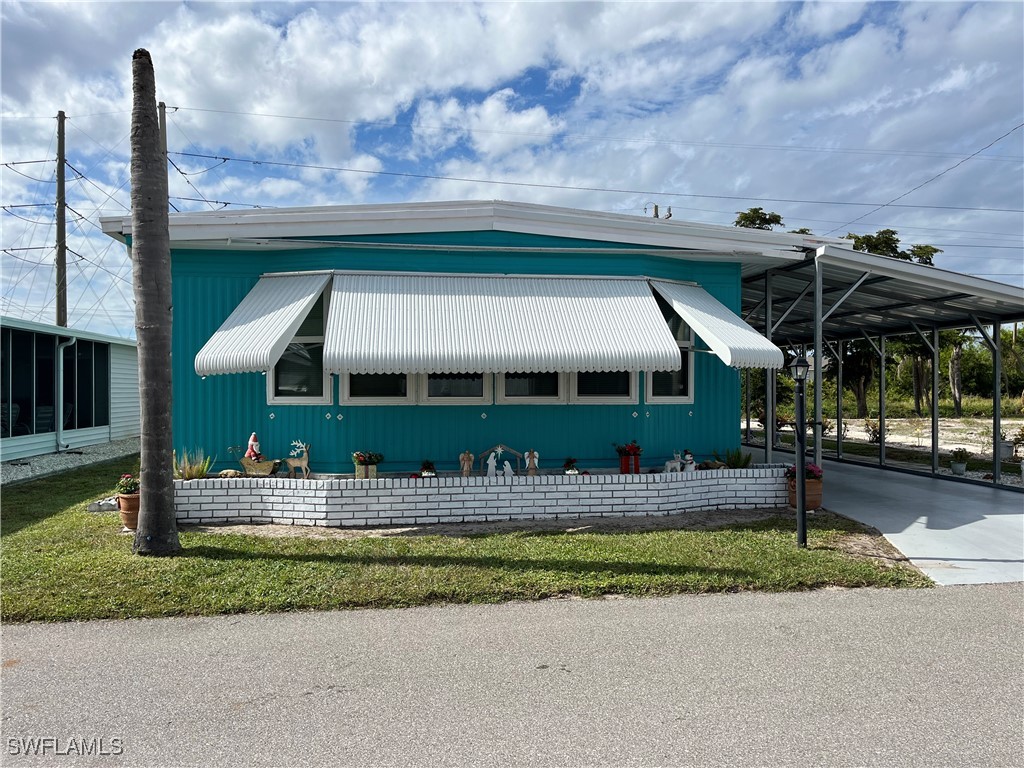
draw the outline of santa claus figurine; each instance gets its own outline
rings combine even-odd
[[[254,431],[249,438],[247,450],[245,454],[245,457],[258,462],[263,460],[263,456],[260,452],[260,447],[256,433]]]

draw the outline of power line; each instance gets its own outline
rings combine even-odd
[[[460,132],[520,136],[550,139],[561,137],[569,139],[657,145],[669,145],[785,151],[860,154],[897,156],[960,157],[957,153],[930,152],[917,150],[890,150],[858,148],[823,147],[694,141],[670,139],[622,137],[575,133],[518,131],[460,127]],[[167,107],[175,111],[179,110],[256,117],[295,120],[387,128],[401,127],[420,130],[441,131],[451,131],[452,127],[383,121],[371,121],[224,110],[178,106]],[[1024,157],[998,155],[985,157],[992,160],[1015,161],[1024,160]]]
[[[1023,122],[992,141],[984,147],[962,159],[958,162],[935,175],[904,193],[894,198],[887,203],[880,205],[873,210],[867,212],[855,219],[839,227],[834,228],[825,234],[827,235],[861,220],[883,208],[890,206],[898,200],[902,199],[958,167],[1024,126]]]
[[[887,205],[901,208],[1023,213],[1024,209],[928,205],[898,205],[862,202],[830,201],[705,194],[583,186],[485,179],[362,169],[246,158],[237,158],[185,152],[171,152],[176,156],[217,159],[261,165],[398,177],[520,187],[628,194],[669,197],[684,197],[762,202],[777,202],[798,204],[859,206],[880,208]]]

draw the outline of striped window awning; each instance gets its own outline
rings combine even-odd
[[[449,275],[402,273],[318,272],[265,275],[196,356],[195,367],[199,375],[271,370],[319,296],[331,279],[323,353],[324,370],[334,374],[649,371],[671,371],[680,369],[679,349],[652,290],[656,290],[726,364],[736,367],[782,367],[783,353],[699,286],[635,278],[596,278],[567,276]]]
[[[278,361],[332,277],[332,272],[273,274],[264,275],[198,353],[195,359],[195,371],[201,376],[227,373],[264,372],[270,370]]]
[[[651,280],[651,285],[724,363],[731,367],[773,369],[783,368],[784,362],[783,352],[700,286]]]
[[[678,348],[644,279],[597,279],[570,277],[384,274],[336,274],[332,288],[325,341],[324,366],[330,373],[442,373],[569,372],[634,370],[674,370],[680,367]]]

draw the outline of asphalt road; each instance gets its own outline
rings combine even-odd
[[[915,590],[829,590],[809,593],[684,596],[662,599],[555,600],[538,603],[69,624],[3,626],[2,765],[195,766],[277,765],[538,766],[812,765],[817,766],[1024,766],[1024,585],[1002,584]],[[51,738],[46,756],[25,758],[30,739]],[[122,753],[87,757],[55,755],[84,748]]]

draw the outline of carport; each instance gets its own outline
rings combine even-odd
[[[893,469],[886,464],[885,433],[886,408],[885,363],[886,338],[911,334],[920,338],[931,352],[931,474],[939,478],[939,331],[966,328],[976,329],[993,356],[994,377],[992,446],[994,483],[1000,484],[1000,386],[1002,362],[998,341],[1002,324],[1024,321],[1024,291],[1013,286],[927,266],[857,251],[824,241],[817,249],[806,252],[804,259],[775,269],[751,263],[743,267],[742,317],[777,344],[810,356],[813,366],[813,457],[818,465],[822,459],[822,364],[826,354],[835,361],[839,396],[843,391],[843,345],[853,340],[866,340],[879,357],[879,467]],[[765,412],[765,457],[770,463],[776,441],[776,371],[766,371]],[[837,460],[843,461],[842,412],[836,402]],[[750,392],[748,372],[746,415],[746,439],[750,441]]]

